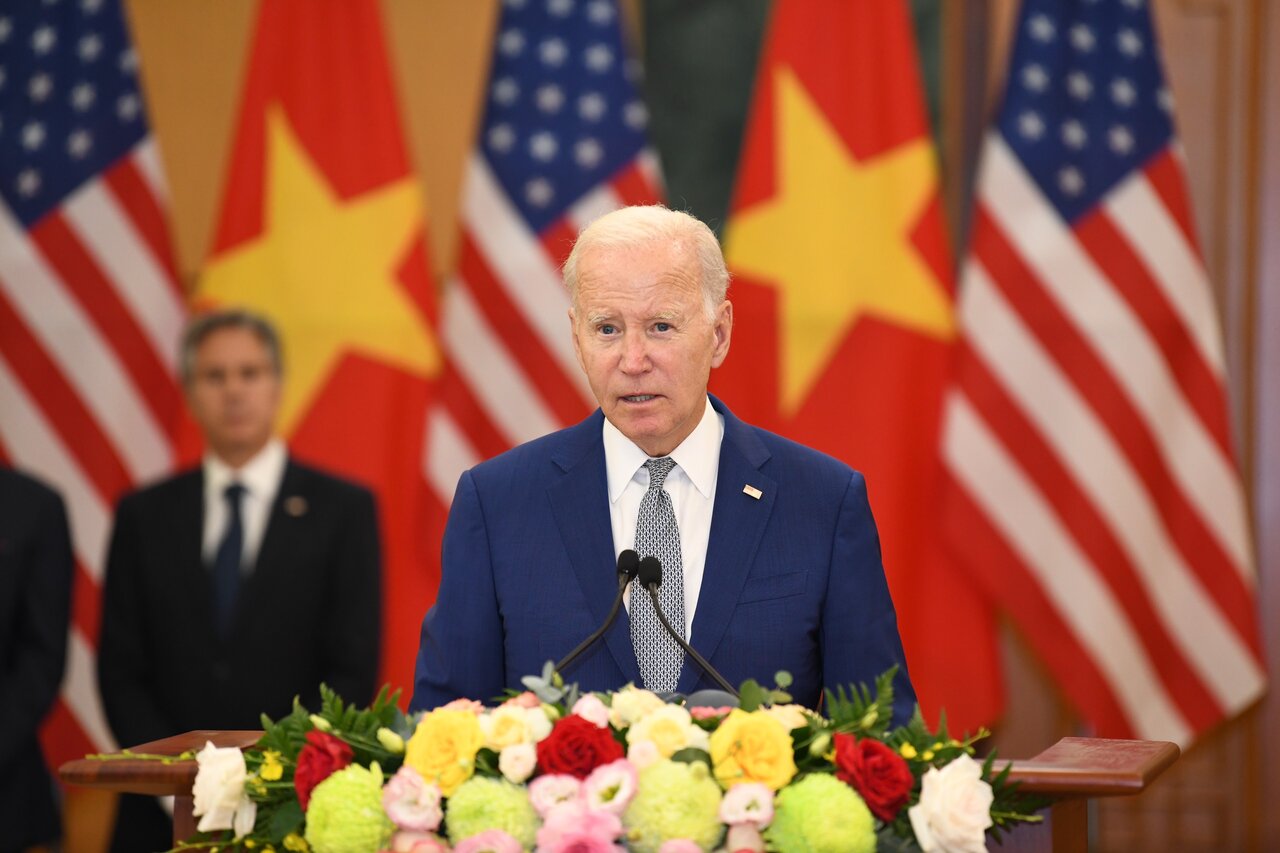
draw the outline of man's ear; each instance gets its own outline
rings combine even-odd
[[[711,364],[713,368],[719,367],[725,360],[729,351],[730,345],[733,321],[732,303],[726,299],[716,310],[713,331],[715,345]]]
[[[577,331],[576,318],[574,309],[571,305],[567,312],[570,325],[571,338],[578,363],[583,372],[586,373],[586,368]]]

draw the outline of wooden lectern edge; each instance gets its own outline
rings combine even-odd
[[[1032,759],[1011,761],[1009,780],[1020,783],[1021,790],[1033,793],[1072,796],[1095,797],[1134,795],[1144,790],[1180,756],[1180,748],[1172,742],[1066,737]]]
[[[1133,795],[1142,791],[1181,755],[1175,743],[1066,737],[1032,759],[1010,761],[1010,781],[1017,781],[1024,792],[1067,797],[1095,797]],[[59,769],[59,779],[68,784],[159,796],[189,796],[197,769],[195,761],[181,761],[166,765],[150,760],[121,758],[108,760],[79,759],[68,762]],[[194,731],[134,747],[131,752],[158,755],[175,755],[202,748],[207,741],[222,747],[248,747],[259,741],[262,731]]]

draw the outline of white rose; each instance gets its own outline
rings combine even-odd
[[[532,774],[536,765],[536,748],[531,744],[515,744],[503,748],[499,754],[499,768],[504,777],[509,781],[516,784],[520,784],[526,781]]]
[[[549,717],[545,706],[539,706],[534,708],[526,709],[526,717],[532,742],[536,743],[541,741],[549,735],[553,726],[553,720]]]
[[[962,755],[941,769],[931,768],[924,774],[919,804],[909,809],[909,818],[918,843],[925,853],[985,853],[985,830],[993,824],[990,814],[993,795],[990,785],[981,779],[981,766],[968,755]]]
[[[250,800],[244,792],[247,773],[245,761],[241,750],[235,747],[219,748],[209,742],[197,755],[198,772],[193,787],[194,815],[201,818],[196,829],[202,832],[233,829],[238,837],[251,831],[256,814],[256,804]]]
[[[621,729],[632,725],[649,713],[665,705],[662,699],[652,692],[629,685],[613,695],[610,714],[610,722],[617,728]]]
[[[610,710],[599,697],[592,693],[588,693],[579,698],[572,708],[571,713],[582,717],[598,727],[603,728],[607,727],[609,723]]]
[[[652,711],[631,726],[626,735],[629,744],[647,740],[654,743],[662,757],[669,758],[676,752],[687,747],[695,747],[706,750],[710,747],[708,734],[694,723],[688,710],[681,706],[666,704]]]
[[[486,747],[498,752],[510,745],[533,742],[533,735],[530,724],[535,715],[546,722],[545,714],[539,708],[531,709],[512,704],[498,707],[491,712],[481,714],[478,720]]]

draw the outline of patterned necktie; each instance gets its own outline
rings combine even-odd
[[[230,630],[235,601],[239,586],[244,535],[241,514],[241,500],[246,491],[245,487],[237,482],[226,486],[224,497],[227,505],[228,519],[225,531],[216,551],[213,569],[214,603],[215,624],[219,636],[225,638]]]
[[[669,457],[647,460],[650,481],[638,512],[634,547],[639,556],[656,556],[662,565],[662,582],[659,588],[659,598],[663,612],[669,622],[683,637],[685,630],[682,558],[680,537],[671,497],[662,487],[675,462]],[[685,653],[660,624],[648,592],[637,585],[632,587],[630,613],[632,641],[645,687],[656,692],[675,691]]]

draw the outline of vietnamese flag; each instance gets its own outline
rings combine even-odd
[[[987,602],[968,586],[942,550],[938,528],[939,434],[941,405],[955,333],[953,274],[940,203],[936,156],[929,126],[907,3],[882,0],[778,0],[774,10],[759,71],[724,247],[732,273],[736,324],[732,355],[713,376],[713,388],[743,418],[834,455],[865,474],[911,674],[925,714],[934,721],[943,706],[953,730],[972,729],[994,720],[1001,702],[994,618]]]
[[[440,507],[430,505],[422,468],[425,412],[441,358],[434,332],[434,290],[427,253],[424,203],[407,154],[377,0],[263,0],[260,7],[217,232],[198,285],[198,304],[243,306],[268,316],[278,325],[283,339],[286,373],[279,429],[298,458],[370,486],[378,496],[384,556],[382,679],[396,685],[411,684],[420,619],[434,597],[439,571],[427,552]]]

